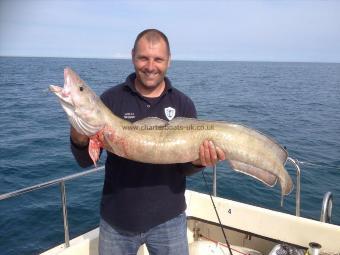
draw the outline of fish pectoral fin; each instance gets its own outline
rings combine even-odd
[[[140,126],[146,127],[146,126],[150,127],[153,126],[164,127],[168,125],[169,123],[168,121],[161,119],[157,117],[149,117],[142,119],[133,123],[132,125],[136,126]]]
[[[94,163],[95,167],[96,165],[96,163],[99,159],[101,145],[101,142],[96,138],[91,138],[89,142],[89,145],[88,149],[90,157]]]
[[[257,167],[248,164],[240,161],[233,160],[229,160],[230,165],[232,169],[238,172],[240,172],[250,176],[258,180],[271,187],[275,186],[277,182],[278,178],[277,176],[267,171]]]

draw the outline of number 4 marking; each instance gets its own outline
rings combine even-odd
[[[228,208],[228,213],[231,214],[232,213],[230,208],[229,210]]]

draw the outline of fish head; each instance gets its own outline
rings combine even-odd
[[[79,76],[79,75],[70,68],[64,68],[64,87],[61,87],[53,85],[49,86],[50,91],[54,93],[58,98],[63,108],[66,113],[71,124],[79,133],[89,136],[95,135],[100,130],[105,126],[104,118],[102,118],[100,108],[100,99],[91,89]]]

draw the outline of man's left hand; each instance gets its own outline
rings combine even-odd
[[[213,166],[220,160],[225,160],[226,156],[224,152],[221,148],[215,146],[212,141],[205,140],[201,145],[200,147],[199,156],[200,158],[192,162],[193,165],[200,166],[205,166],[209,167]]]

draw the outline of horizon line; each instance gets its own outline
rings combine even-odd
[[[175,61],[202,62],[263,62],[284,63],[311,63],[332,64],[340,64],[340,62],[326,61],[316,61],[296,60],[253,60],[241,59],[237,60],[229,59],[230,60],[222,59],[209,59],[201,58],[203,59],[197,58],[188,59],[182,58],[171,58],[171,61]],[[131,58],[119,57],[118,58],[114,57],[111,58],[107,57],[87,57],[65,56],[41,56],[21,55],[0,55],[0,57],[8,57],[29,58],[49,58],[80,59],[90,59],[111,60],[131,60]]]

